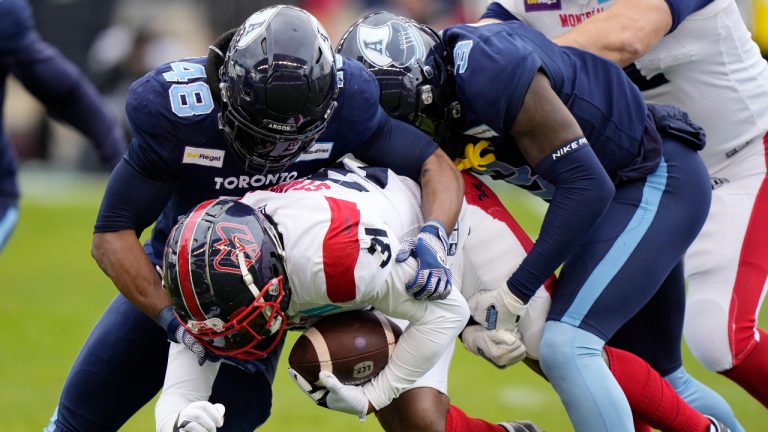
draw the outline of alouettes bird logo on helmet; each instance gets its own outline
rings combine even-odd
[[[370,26],[363,24],[358,27],[357,38],[358,47],[366,60],[378,67],[385,67],[391,65],[402,67],[413,64],[424,57],[425,49],[422,41],[414,27],[410,23],[394,20],[382,26]]]
[[[214,245],[220,251],[214,261],[214,267],[216,270],[234,273],[241,273],[238,255],[243,253],[245,268],[250,267],[255,261],[261,253],[259,246],[254,240],[253,235],[247,227],[243,225],[222,222],[217,224],[215,230],[222,240]]]

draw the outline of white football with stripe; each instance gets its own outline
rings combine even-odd
[[[354,310],[331,315],[322,318],[309,328],[298,338],[291,351],[288,359],[290,367],[311,383],[317,383],[319,372],[323,370],[333,373],[343,384],[359,385],[375,377],[386,365],[402,332],[399,326],[378,311]]]

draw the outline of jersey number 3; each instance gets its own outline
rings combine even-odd
[[[172,111],[179,117],[185,117],[210,113],[214,106],[212,96],[209,88],[206,82],[200,81],[189,83],[190,79],[205,78],[205,72],[204,66],[198,64],[186,62],[175,62],[170,64],[172,70],[163,74],[166,81],[176,83],[187,83],[189,84],[174,84],[170,87],[169,92],[170,102]]]

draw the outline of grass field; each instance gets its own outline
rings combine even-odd
[[[69,368],[93,324],[117,291],[93,262],[89,255],[91,232],[103,187],[104,177],[72,177],[39,172],[25,172],[22,183],[24,195],[19,225],[0,259],[0,318],[4,323],[0,329],[0,430],[7,432],[40,431],[46,424],[56,404],[61,386]],[[500,371],[459,347],[451,370],[450,393],[453,401],[471,415],[497,421],[513,418],[530,418],[551,432],[572,430],[557,396],[547,383],[521,365]],[[273,414],[261,431],[309,431],[316,432],[346,430],[372,431],[381,429],[373,417],[362,425],[353,417],[317,408],[297,389],[284,372],[286,366],[282,364],[276,381]],[[768,431],[768,412],[738,387],[723,377],[705,371],[686,353],[686,367],[692,374],[718,391],[727,399],[748,431]],[[148,405],[121,430],[146,432],[154,429],[152,405]],[[531,211],[530,201],[514,206],[525,228],[534,231],[537,211]],[[763,312],[763,323],[768,316]]]

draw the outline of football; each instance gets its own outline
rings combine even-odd
[[[296,341],[288,358],[289,366],[310,383],[317,383],[320,370],[324,370],[333,373],[343,384],[356,385],[364,383],[376,376],[386,365],[402,332],[398,325],[378,311],[355,310],[326,316],[307,329]]]

